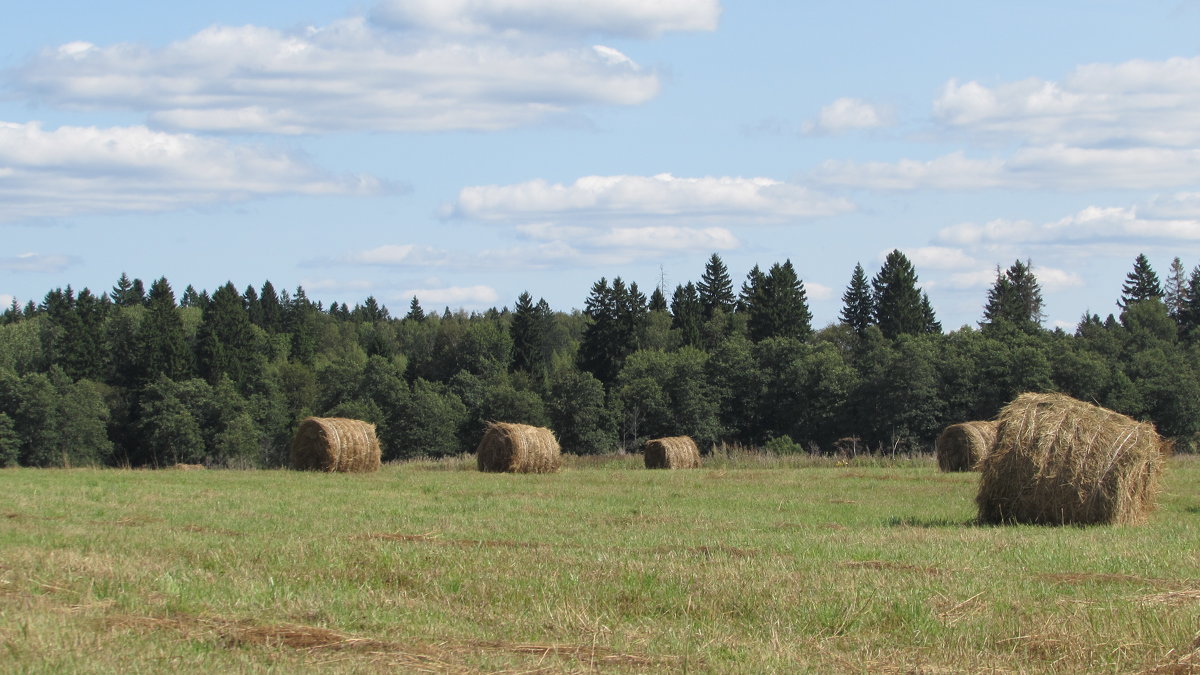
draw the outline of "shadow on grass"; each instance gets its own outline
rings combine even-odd
[[[980,527],[979,523],[973,518],[962,520],[958,519],[938,518],[900,517],[891,517],[886,520],[884,524],[890,527],[910,527],[931,529],[936,528],[947,528]]]
[[[1188,507],[1183,510],[1188,513],[1193,514],[1200,515],[1200,506],[1194,506],[1192,507]]]

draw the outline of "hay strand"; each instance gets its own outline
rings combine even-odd
[[[494,422],[489,424],[477,448],[477,464],[480,471],[518,473],[555,473],[561,466],[561,449],[551,429],[520,424]]]
[[[971,421],[948,426],[936,440],[935,449],[939,469],[944,472],[978,470],[978,464],[990,451],[996,437],[998,423],[993,421]]]
[[[291,465],[293,469],[332,472],[371,472],[379,470],[381,463],[381,450],[374,425],[363,421],[344,418],[328,418],[308,417],[301,422],[291,444]]]
[[[980,465],[981,477],[977,503],[981,523],[1087,524],[1134,524],[1144,521],[1153,506],[1163,465],[1162,442],[1153,426],[1061,394],[1026,394],[1019,396],[1001,411],[995,445]]]
[[[648,440],[644,446],[644,461],[646,469],[684,469],[699,468],[701,464],[699,449],[693,439],[688,436],[677,436]]]

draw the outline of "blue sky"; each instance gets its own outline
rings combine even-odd
[[[175,287],[303,286],[311,299],[355,304],[372,295],[401,315],[415,293],[426,310],[510,306],[524,289],[561,310],[581,307],[594,280],[619,276],[648,290],[698,279],[711,252],[720,253],[738,286],[752,266],[791,260],[806,284],[817,327],[835,321],[855,263],[872,275],[893,247],[907,252],[946,329],[977,322],[996,268],[1029,258],[1043,286],[1048,326],[1072,327],[1084,312],[1113,313],[1125,275],[1142,251],[1163,277],[1177,255],[1189,271],[1200,263],[1200,1],[812,2],[705,0],[415,0],[165,3],[46,0],[10,13],[0,30],[0,302],[38,300],[52,287],[108,289],[123,272],[148,282],[165,275]]]

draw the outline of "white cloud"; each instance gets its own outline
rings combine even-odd
[[[847,200],[824,195],[800,186],[763,178],[720,177],[678,178],[666,173],[650,177],[622,175],[583,177],[568,185],[537,180],[511,185],[474,186],[463,188],[455,202],[444,209],[444,215],[491,220],[566,219],[584,221],[590,220],[679,218],[745,222],[778,222],[792,219],[832,215],[852,210],[854,206]]]
[[[15,297],[13,295],[0,293],[0,308],[6,310],[11,306],[14,301]]]
[[[385,266],[441,266],[449,263],[449,257],[447,252],[427,246],[412,244],[399,245],[395,244],[388,244],[365,250],[354,252],[343,256],[339,261],[346,263]]]
[[[814,301],[824,301],[841,298],[831,287],[813,282],[804,282],[806,293],[809,300]]]
[[[62,272],[76,263],[75,259],[69,256],[59,254],[45,255],[28,252],[11,257],[0,258],[0,270],[18,272],[55,273]]]
[[[1146,242],[1152,240],[1183,242],[1200,242],[1200,208],[1189,214],[1174,212],[1172,217],[1149,217],[1139,214],[1139,206],[1110,207],[1090,206],[1058,220],[1039,224],[1023,221],[994,220],[982,225],[963,223],[944,228],[936,235],[939,242],[958,245],[986,245],[993,244],[1014,245],[1024,243],[1088,244],[1112,241]]]
[[[889,125],[890,114],[883,109],[861,100],[852,98],[839,98],[832,103],[821,108],[818,118],[803,125],[803,132],[811,134],[839,134],[854,130],[878,128]]]
[[[395,296],[396,299],[410,299],[415,295],[424,307],[443,306],[463,307],[479,309],[494,306],[499,299],[499,295],[493,288],[483,285],[462,287],[454,286],[437,288],[409,289],[402,292]]]
[[[942,270],[953,270],[977,268],[982,264],[976,258],[957,248],[938,246],[930,246],[918,248],[907,249],[903,252],[917,268],[928,268]]]
[[[624,227],[597,228],[548,224],[519,225],[516,230],[523,236],[536,243],[536,254],[525,259],[550,261],[587,259],[592,262],[616,262],[688,252],[706,252],[736,249],[741,243],[729,230],[719,227],[695,228],[671,226]]]
[[[658,94],[660,82],[615,48],[582,46],[541,51],[516,43],[417,39],[386,31],[358,17],[292,34],[260,26],[214,26],[160,49],[126,43],[105,47],[76,42],[43,51],[14,74],[14,86],[33,98],[56,105],[87,108],[105,107],[149,112],[151,122],[165,128],[209,131],[297,134],[344,130],[410,131],[457,130],[495,130],[535,123],[591,104],[636,105]]]
[[[279,194],[327,195],[376,193],[385,187],[376,179],[368,177],[335,178],[325,175],[293,155],[261,147],[245,146],[190,135],[158,132],[140,126],[107,128],[66,126],[46,131],[37,121],[25,124],[0,122],[0,217],[0,221],[62,217],[93,213],[162,211],[203,204]]]
[[[432,30],[444,33],[470,35],[513,32],[519,33],[574,34],[600,33],[628,37],[651,37],[672,31],[711,31],[716,29],[720,13],[719,0],[607,0],[603,2],[592,0],[387,0],[374,9],[373,18],[383,23],[403,28]]]
[[[326,293],[368,293],[378,285],[368,280],[348,280],[325,278],[323,279],[306,279],[301,281],[300,285],[309,293],[321,292]]]
[[[988,87],[975,81],[961,83],[953,79],[947,82],[933,106],[935,118],[945,125],[976,133],[1016,139],[1031,145],[1063,144],[1090,147],[1106,145],[1144,145],[1166,147],[1191,147],[1200,142],[1200,127],[1195,120],[1195,112],[1200,106],[1200,56],[1162,61],[1134,60],[1116,64],[1091,64],[1078,67],[1060,83],[1033,78]]]
[[[926,161],[906,159],[895,162],[864,162],[829,160],[822,163],[813,173],[813,178],[820,183],[837,186],[889,190],[940,189],[970,189],[1002,187],[1005,183],[1003,174],[1006,165],[1000,160],[980,160],[968,158],[960,151]]]

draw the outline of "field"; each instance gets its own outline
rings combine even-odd
[[[639,457],[572,459],[560,475],[525,476],[477,473],[470,458],[390,465],[374,475],[331,475],[278,471],[1,470],[0,475],[0,670],[34,672],[373,672],[798,672],[1198,672],[1200,656],[1200,457],[1172,458],[1157,511],[1143,527],[982,527],[972,524],[977,474],[940,474],[931,459],[872,461],[722,459],[693,471],[645,471]]]

